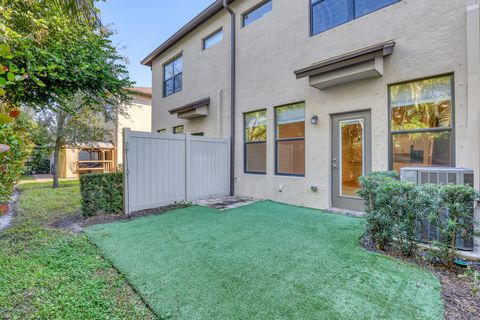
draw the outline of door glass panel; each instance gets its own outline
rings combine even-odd
[[[357,197],[357,193],[360,189],[360,183],[359,178],[364,174],[364,123],[363,119],[356,119],[352,120],[340,121],[340,171],[340,196]]]

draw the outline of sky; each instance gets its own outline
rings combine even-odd
[[[128,58],[128,67],[131,79],[136,82],[135,86],[151,87],[151,72],[149,67],[140,64],[141,60],[193,18],[211,4],[214,0],[107,0],[104,2],[101,1],[96,4],[100,9],[102,13],[102,22],[106,25],[111,25],[115,32],[112,38],[114,44],[119,48],[119,52],[124,56]]]

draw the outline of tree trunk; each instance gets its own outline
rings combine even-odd
[[[59,175],[58,177],[59,169],[59,156],[61,149],[62,146],[61,139],[57,137],[55,144],[54,156],[53,173],[53,188],[59,188]]]
[[[64,145],[64,124],[66,119],[66,115],[64,111],[59,111],[57,115],[57,127],[55,141],[54,157],[53,172],[53,188],[59,188],[59,176],[58,176],[60,164],[59,161],[59,156],[61,149]]]
[[[456,233],[456,229],[455,232],[452,232],[451,246],[449,262],[449,269],[453,269],[454,262],[455,258],[456,237],[457,231]]]

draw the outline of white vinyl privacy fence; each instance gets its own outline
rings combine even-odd
[[[166,134],[138,132],[124,129],[124,159],[125,213],[160,207],[171,204],[177,201],[189,201],[207,198],[225,196],[229,194],[230,186],[230,143],[229,139],[210,138],[179,134]]]

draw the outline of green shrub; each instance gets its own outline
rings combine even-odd
[[[31,155],[30,153],[29,159],[25,165],[25,174],[31,175],[36,174],[46,174],[50,173],[50,150],[47,148],[40,148],[38,147],[33,149]]]
[[[472,293],[475,297],[480,295],[480,272],[475,270],[474,270],[469,266],[465,272],[461,277],[465,278],[469,278],[471,280],[471,284],[470,285]]]
[[[406,255],[413,255],[416,250],[416,240],[424,228],[423,224],[428,222],[439,230],[441,236],[440,241],[433,241],[432,245],[436,251],[435,255],[452,267],[455,252],[450,248],[455,248],[457,235],[461,234],[465,238],[472,236],[472,213],[474,202],[478,197],[476,192],[472,187],[464,185],[436,185],[430,184],[419,186],[409,183],[399,181],[397,174],[390,172],[374,172],[361,177],[362,190],[358,193],[365,201],[366,223],[366,234],[379,250],[390,246]]]
[[[123,173],[108,173],[106,174],[90,174],[82,175],[80,179],[80,185],[82,200],[82,212],[85,217],[103,214],[119,214],[123,213]]]
[[[442,207],[446,209],[448,213],[447,219],[441,217],[442,213],[439,210],[439,214],[432,219],[432,222],[435,223],[439,230],[444,242],[449,244],[451,248],[447,266],[452,267],[455,256],[453,250],[456,246],[457,235],[461,233],[464,238],[473,237],[472,220],[473,219],[474,201],[478,199],[478,196],[476,192],[472,187],[465,185],[446,185],[441,188]]]
[[[377,248],[382,250],[391,243],[393,237],[392,232],[393,225],[391,219],[381,211],[381,203],[377,200],[378,190],[383,185],[397,180],[399,177],[396,172],[372,172],[367,175],[362,176],[360,179],[362,188],[358,193],[365,201],[365,205],[367,234],[375,244]]]
[[[417,234],[417,225],[416,204],[417,192],[414,184],[408,183],[392,179],[377,187],[376,205],[377,211],[376,216],[380,215],[388,219],[388,229],[385,233],[387,243],[394,245],[396,249],[408,256],[412,255],[415,248],[415,241]]]
[[[10,147],[9,151],[0,154],[0,204],[9,201],[15,185],[20,177],[24,172],[24,166],[32,147],[32,145],[29,131],[31,130],[32,126],[31,120],[24,116],[21,116],[13,122],[5,125],[0,125],[0,144],[4,144]]]

